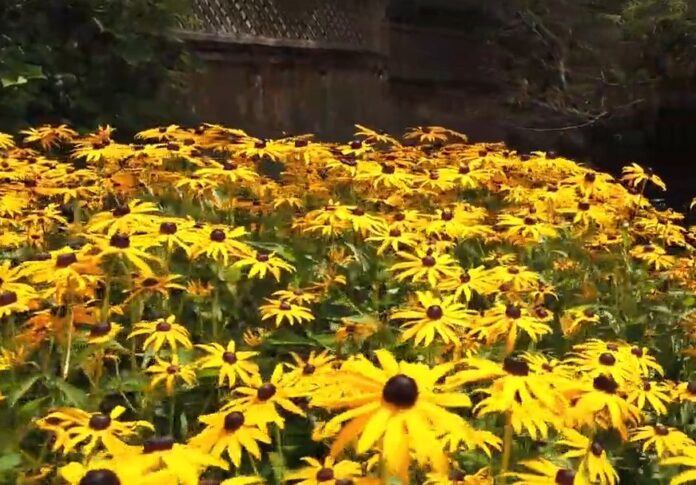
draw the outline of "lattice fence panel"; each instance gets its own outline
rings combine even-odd
[[[373,0],[194,0],[194,15],[183,27],[190,31],[234,38],[260,37],[276,39],[312,41],[319,45],[326,44],[350,46],[356,48],[374,48],[377,44],[375,24],[375,10]]]

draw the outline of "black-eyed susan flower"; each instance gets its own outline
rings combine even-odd
[[[641,443],[641,448],[644,452],[653,451],[659,459],[683,454],[687,450],[693,448],[695,445],[694,441],[684,433],[678,429],[660,424],[650,426],[644,426],[633,430],[630,437],[630,441]]]
[[[119,458],[142,465],[148,470],[158,470],[169,477],[169,483],[175,483],[183,485],[200,485],[201,476],[204,471],[212,466],[225,470],[229,468],[227,462],[188,444],[176,443],[172,436],[153,436],[144,441],[139,454],[129,454]]]
[[[71,462],[59,468],[59,475],[69,485],[101,484],[116,485],[170,485],[172,477],[165,471],[157,471],[149,470],[144,466],[130,462],[125,467],[123,459],[115,458],[108,459],[101,457],[89,461],[87,465],[77,462]]]
[[[189,439],[188,444],[209,454],[214,457],[220,457],[225,453],[236,467],[241,466],[242,454],[246,450],[255,460],[261,460],[261,450],[259,444],[271,444],[271,439],[267,432],[255,425],[250,425],[246,423],[245,413],[240,411],[232,411],[226,412],[223,411],[216,413],[199,417],[199,421],[206,426],[201,432]]]
[[[531,314],[527,308],[513,304],[500,303],[483,313],[472,326],[474,334],[481,335],[490,344],[500,340],[505,342],[506,351],[510,353],[514,348],[520,333],[527,335],[533,342],[537,342],[542,336],[551,332],[551,327],[535,314]]]
[[[280,281],[281,276],[281,272],[291,273],[295,271],[294,267],[278,256],[273,252],[269,252],[258,250],[253,250],[234,263],[233,267],[245,268],[249,267],[248,278],[257,278],[262,279],[269,273],[273,276],[276,281]]]
[[[623,168],[622,171],[623,175],[621,180],[625,182],[630,186],[635,188],[643,184],[650,182],[664,191],[666,190],[666,186],[662,179],[658,176],[650,169],[645,170],[639,165],[633,162],[631,165]]]
[[[279,413],[279,408],[296,415],[305,416],[305,412],[292,401],[293,398],[304,397],[306,393],[306,389],[296,386],[293,378],[284,372],[284,364],[277,364],[269,380],[265,382],[257,382],[251,386],[240,386],[235,389],[237,397],[233,399],[223,407],[222,411],[239,411],[245,413],[249,425],[255,425],[265,430],[269,423],[274,423],[280,428],[284,428],[284,419]]]
[[[299,324],[311,321],[315,319],[309,308],[296,304],[292,304],[284,300],[270,299],[266,299],[267,303],[258,307],[261,314],[261,319],[266,320],[273,319],[277,328],[286,322],[290,325]]]
[[[447,460],[441,448],[430,445],[437,441],[438,435],[462,421],[461,417],[445,409],[449,407],[467,407],[471,405],[469,397],[462,393],[443,391],[437,381],[452,369],[452,365],[442,365],[431,368],[424,364],[414,364],[397,361],[389,351],[382,349],[374,352],[380,364],[379,368],[362,356],[356,356],[343,363],[335,379],[311,396],[311,405],[332,409],[347,409],[326,424],[330,428],[346,423],[336,437],[332,446],[332,456],[336,455],[351,442],[357,441],[356,448],[359,453],[366,452],[379,443],[385,465],[390,473],[407,481],[412,449],[417,461],[422,464],[428,463],[440,472],[447,469]]]
[[[37,426],[41,429],[54,433],[56,437],[53,450],[61,450],[66,454],[75,450],[79,445],[84,455],[90,455],[100,444],[110,453],[114,455],[122,454],[127,451],[127,444],[122,440],[137,436],[139,428],[154,430],[153,425],[146,421],[119,421],[118,418],[127,410],[121,406],[115,406],[109,414],[97,413],[91,413],[75,408],[62,408],[54,411],[37,421]]]
[[[231,388],[237,384],[237,379],[248,385],[261,380],[258,365],[251,359],[260,353],[253,351],[241,351],[237,350],[235,341],[231,340],[224,347],[218,343],[204,344],[200,344],[195,347],[203,350],[208,354],[197,360],[196,365],[201,369],[217,369],[218,375],[218,386],[224,386],[227,382],[227,386]]]
[[[433,288],[437,287],[440,282],[448,278],[453,278],[458,276],[458,269],[453,258],[448,254],[435,251],[433,249],[417,247],[413,253],[400,250],[397,254],[401,261],[393,264],[389,268],[395,275],[396,280],[400,282],[406,280],[411,281],[415,283],[422,282],[428,283]]]
[[[346,460],[337,461],[330,456],[321,461],[311,457],[303,457],[302,460],[307,464],[303,468],[287,473],[284,478],[289,481],[298,483],[296,485],[342,485],[348,483],[354,483],[355,479],[361,476],[362,472],[362,467],[360,463],[354,461]]]
[[[167,395],[173,395],[178,379],[191,387],[196,384],[196,374],[194,368],[191,364],[185,364],[181,363],[177,354],[173,354],[170,362],[156,357],[155,362],[144,371],[151,375],[150,388],[153,389],[163,382],[164,382]]]
[[[563,430],[563,438],[557,442],[557,445],[571,448],[560,456],[569,459],[576,458],[580,459],[580,463],[577,468],[578,472],[584,476],[589,483],[596,483],[602,485],[613,485],[618,482],[619,477],[610,460],[602,444],[582,434],[575,430],[567,428]]]
[[[134,324],[134,329],[128,336],[129,339],[142,335],[148,335],[143,344],[143,348],[146,349],[152,348],[156,353],[166,344],[174,353],[180,345],[187,349],[193,348],[189,335],[189,331],[183,326],[176,322],[176,318],[173,314],[168,317],[159,319],[154,321],[145,321]]]
[[[446,344],[458,344],[460,335],[464,328],[470,327],[473,321],[472,315],[477,314],[467,309],[465,305],[456,302],[454,295],[441,297],[437,297],[430,291],[416,292],[416,301],[406,308],[398,309],[390,315],[393,320],[403,320],[401,326],[404,330],[402,334],[402,340],[413,340],[416,345],[430,346],[436,336]]]
[[[581,475],[577,474],[575,470],[570,468],[565,468],[543,458],[533,460],[528,460],[517,463],[518,465],[525,468],[527,472],[508,472],[506,475],[515,481],[511,482],[515,485],[589,485],[589,482],[583,479]]]
[[[218,262],[220,262],[225,266],[229,265],[230,258],[239,258],[249,253],[250,249],[246,244],[238,240],[241,237],[246,234],[246,229],[242,226],[231,228],[223,226],[205,226],[200,232],[198,237],[193,244],[191,248],[191,257],[195,259],[203,255]]]

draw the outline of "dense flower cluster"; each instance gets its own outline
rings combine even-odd
[[[355,141],[345,144],[321,143],[306,135],[274,140],[258,139],[238,130],[207,124],[194,129],[171,126],[143,131],[129,145],[115,140],[110,126],[83,136],[65,126],[43,126],[12,136],[0,133],[0,288],[2,421],[6,437],[2,476],[25,483],[65,482],[74,485],[205,484],[248,485],[292,482],[304,485],[402,484],[602,484],[696,480],[696,444],[692,438],[696,382],[690,381],[696,334],[694,232],[677,212],[653,208],[645,190],[666,189],[659,176],[633,163],[618,179],[550,153],[520,154],[500,144],[472,144],[460,133],[438,127],[411,129],[402,140],[359,126]]]

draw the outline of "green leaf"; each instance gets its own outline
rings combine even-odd
[[[77,407],[85,407],[87,400],[87,396],[86,392],[67,382],[61,379],[56,379],[54,382],[56,387],[61,391],[68,402],[69,403]]]
[[[0,458],[0,472],[6,472],[11,470],[19,466],[22,462],[21,456],[17,453],[4,453]]]
[[[17,422],[25,422],[29,421],[34,418],[38,415],[43,403],[51,397],[49,396],[42,396],[42,397],[32,400],[28,402],[21,406],[17,412]]]
[[[14,407],[17,402],[21,399],[42,376],[40,375],[33,375],[23,380],[8,397],[8,402],[10,407]]]

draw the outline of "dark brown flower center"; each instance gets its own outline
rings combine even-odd
[[[143,443],[143,453],[149,453],[165,451],[171,450],[176,442],[172,436],[162,436],[160,437],[153,437],[146,439]]]
[[[262,262],[268,262],[270,258],[268,254],[263,252],[259,252],[256,257],[257,261]]]
[[[90,333],[90,337],[100,337],[108,335],[110,332],[112,327],[109,321],[103,322],[95,325],[91,327]]]
[[[310,364],[306,364],[303,368],[303,374],[306,375],[311,375],[316,371],[316,367],[314,365]]]
[[[432,267],[436,265],[436,259],[431,255],[427,255],[421,259],[422,265],[426,267]]]
[[[529,367],[527,362],[523,360],[517,359],[513,357],[505,357],[503,364],[503,369],[509,374],[517,376],[527,376],[529,373]]]
[[[89,470],[78,483],[78,485],[121,485],[121,482],[115,472],[105,469],[98,469],[94,470]]]
[[[176,233],[178,228],[176,223],[170,222],[164,222],[160,224],[159,233],[165,235],[172,235]]]
[[[646,381],[644,381],[642,387],[643,391],[649,392],[652,388],[652,386],[650,382]]]
[[[220,229],[215,229],[211,231],[210,236],[210,240],[216,242],[221,242],[225,241],[226,237],[226,235],[224,231]]]
[[[430,180],[438,180],[439,178],[439,174],[436,170],[432,170],[431,172],[430,170],[429,176]]]
[[[16,293],[12,291],[8,291],[4,292],[0,292],[0,307],[5,306],[7,306],[17,302],[18,301],[18,297]]]
[[[294,144],[296,148],[300,148],[305,147],[308,145],[308,140],[302,139],[297,139],[299,140],[295,140]]]
[[[613,354],[604,352],[606,353],[602,353],[599,357],[599,360],[600,364],[607,366],[612,366],[616,363],[616,359]]]
[[[513,319],[517,319],[521,317],[521,309],[515,305],[507,305],[505,312],[506,317]]]
[[[395,221],[404,221],[405,219],[405,214],[401,213],[396,213],[394,217]]]
[[[112,210],[112,214],[116,217],[121,217],[126,215],[130,213],[130,208],[126,205],[122,206],[118,206]]]
[[[586,317],[590,318],[594,317],[595,313],[593,309],[589,308],[588,308],[584,310],[583,313]]]
[[[515,267],[511,267],[507,270],[509,274],[519,274],[520,272],[519,268]]]
[[[387,175],[396,173],[395,172],[395,167],[392,165],[391,165],[386,164],[382,165],[382,173]]]
[[[399,229],[395,228],[394,228],[389,231],[389,236],[392,237],[399,237],[401,236],[401,232]]]
[[[437,320],[443,317],[443,311],[441,306],[437,305],[430,305],[426,310],[426,314],[429,319],[433,320]]]
[[[166,370],[167,374],[172,375],[174,375],[178,373],[180,368],[179,367],[178,365],[169,365]]]
[[[361,216],[365,215],[365,213],[363,209],[361,208],[355,208],[351,211],[353,215],[357,216]]]
[[[223,170],[227,171],[231,171],[236,169],[237,167],[235,164],[227,162],[226,162],[224,163],[223,164]]]
[[[594,389],[605,392],[609,394],[614,394],[618,389],[618,384],[611,376],[601,375],[596,377],[593,381],[593,385]]]
[[[458,172],[462,175],[468,174],[470,172],[470,168],[467,166],[460,166]]]
[[[142,281],[142,286],[147,287],[152,287],[158,284],[159,282],[158,278],[148,277]]]
[[[127,235],[116,234],[111,237],[109,242],[110,246],[120,249],[127,249],[130,245],[130,239]]]
[[[454,214],[449,210],[444,210],[443,212],[442,210],[441,216],[442,220],[446,221],[450,221],[454,218]]]
[[[633,355],[639,358],[641,358],[643,355],[643,351],[641,348],[637,347],[632,347],[631,352]]]
[[[334,471],[330,468],[321,468],[316,474],[316,480],[319,482],[333,480],[334,478]]]
[[[101,431],[106,429],[110,426],[111,422],[111,418],[107,415],[103,414],[95,414],[90,418],[89,423],[90,428],[96,431]]]
[[[156,326],[156,331],[161,332],[168,332],[170,331],[172,327],[170,323],[163,321],[164,322],[159,322]]]
[[[559,485],[574,485],[575,476],[576,474],[574,470],[568,469],[559,469],[556,474],[555,479],[555,483]]]
[[[655,434],[661,436],[665,436],[669,434],[669,429],[663,425],[659,424],[654,425],[654,430]]]
[[[412,407],[415,403],[419,395],[418,387],[414,379],[403,374],[397,374],[389,379],[384,386],[382,396],[385,401],[399,408],[404,409]]]
[[[593,442],[591,446],[591,453],[598,457],[601,456],[604,450],[603,446],[599,443],[597,442]]]
[[[236,411],[232,411],[225,416],[224,421],[224,427],[226,431],[230,432],[234,432],[240,428],[245,422],[245,416],[240,412]]]
[[[463,283],[467,283],[471,281],[471,279],[470,275],[466,272],[460,276],[460,282]]]
[[[230,364],[235,364],[238,360],[235,353],[227,351],[222,354],[222,359],[225,363]]]
[[[590,206],[591,205],[587,202],[580,202],[578,205],[578,209],[582,211],[586,211],[589,210]]]
[[[334,485],[354,485],[354,481],[350,479],[340,479],[336,480]]]
[[[259,400],[264,401],[270,399],[275,395],[276,391],[276,387],[271,383],[265,383],[257,389],[257,396]]]
[[[590,183],[595,181],[596,179],[596,174],[591,172],[589,172],[584,175],[584,180]]]
[[[455,482],[463,481],[465,477],[465,473],[460,470],[451,470],[449,473],[448,478],[450,481]]]
[[[617,344],[613,343],[608,343],[607,345],[606,343],[606,348],[611,351],[617,351],[619,350],[619,346]]]
[[[279,309],[283,311],[290,311],[292,307],[291,304],[285,301],[282,301],[279,306]]]
[[[77,262],[77,257],[75,253],[72,252],[68,253],[61,254],[56,257],[56,268],[65,268],[76,262]]]

